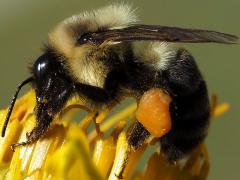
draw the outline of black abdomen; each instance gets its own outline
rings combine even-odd
[[[182,157],[190,152],[194,149],[203,141],[207,134],[207,130],[209,125],[209,120],[210,110],[208,94],[205,81],[203,80],[201,75],[193,58],[186,50],[179,50],[176,61],[170,65],[170,67],[167,71],[163,73],[165,80],[165,88],[169,93],[172,96],[173,100],[170,106],[170,109],[172,121],[172,128],[168,134],[161,138],[160,142],[162,151],[170,161],[176,160]]]
[[[206,136],[209,123],[209,104],[207,92],[205,83],[206,82],[202,81],[197,90],[193,93],[187,96],[175,98],[171,104],[170,109],[172,120],[173,126],[171,130],[168,134],[161,138],[161,148],[162,150],[169,160],[176,160],[180,158],[189,152],[190,152],[195,148],[203,141]]]

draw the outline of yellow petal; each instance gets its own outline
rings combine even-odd
[[[19,173],[23,175],[25,174],[29,165],[31,158],[32,153],[35,146],[35,144],[32,144],[32,145],[16,148],[15,152],[14,152],[10,166],[10,173],[12,174],[15,170],[16,169],[20,171]],[[24,126],[19,136],[19,140],[14,142],[14,143],[26,141],[26,133],[30,131],[34,127],[35,121],[35,120],[34,116],[31,116],[27,119],[23,121],[25,121]]]
[[[111,128],[117,123],[120,121],[124,120],[128,120],[129,118],[129,117],[133,116],[133,115],[137,108],[137,104],[135,103],[134,103],[130,105],[125,108],[121,111],[117,113],[113,116],[108,119],[101,125],[101,129],[99,129],[103,132],[105,132]],[[96,138],[97,134],[97,133],[98,132],[94,131],[89,134],[89,141],[91,142]]]
[[[113,137],[111,135],[110,137],[106,139],[100,138],[96,141],[93,153],[93,160],[97,167],[99,172],[101,173],[102,177],[106,178],[106,177],[108,173],[111,169],[114,160],[116,148],[116,143]]]
[[[10,123],[7,130],[4,138],[1,137],[0,140],[0,163],[6,162],[9,161],[12,156],[13,153],[11,149],[10,150],[10,145],[17,141],[20,131],[21,133],[22,126],[18,119],[16,119]]]
[[[76,125],[71,125],[69,128],[67,135],[67,140],[65,144],[51,156],[47,163],[47,168],[48,174],[49,174],[56,179],[79,179],[90,180],[94,179],[98,180],[102,178],[93,162],[91,157],[87,139],[86,137],[80,128]]]
[[[228,111],[230,109],[230,105],[227,103],[223,103],[221,104],[216,106],[216,107],[213,111],[213,117],[217,117]]]
[[[127,133],[123,132],[118,137],[116,153],[113,167],[112,168],[111,172],[108,179],[111,180],[124,178],[125,179],[129,179],[132,174],[134,168],[137,162],[140,158],[146,147],[146,146],[143,145],[142,147],[135,151],[128,145],[126,134]]]
[[[47,132],[39,141],[27,146],[18,147],[13,154],[9,147],[13,143],[24,141],[26,140],[26,133],[32,130],[35,125],[35,117],[32,113],[35,105],[35,93],[31,91],[17,101],[7,129],[5,138],[0,138],[0,178],[11,179],[25,179],[29,180],[34,179],[52,179],[90,179],[118,179],[122,177],[126,179],[132,178],[139,179],[183,179],[206,178],[208,173],[209,164],[206,160],[200,163],[199,158],[203,156],[198,154],[193,154],[185,166],[179,166],[179,164],[173,166],[166,162],[160,153],[153,154],[147,165],[146,171],[136,174],[133,169],[145,150],[147,143],[135,151],[128,145],[127,138],[125,131],[128,120],[133,118],[137,107],[136,102],[117,113],[100,124],[101,134],[97,134],[95,130],[88,132],[88,128],[96,112],[89,113],[83,121],[78,125],[70,120],[73,114],[72,110],[62,116],[58,115]],[[2,110],[0,113],[0,125],[2,126],[7,110]],[[97,121],[102,121],[108,113],[108,109],[98,117]],[[106,134],[113,126],[115,128],[106,139]],[[71,106],[68,110],[72,109],[71,103],[76,104],[76,100],[72,100],[67,104]],[[225,108],[216,109],[216,111],[223,112]]]
[[[159,152],[155,152],[150,158],[148,162],[146,170],[143,176],[142,180],[146,179],[153,180],[158,180],[160,178],[164,180],[168,178],[170,173],[170,167],[169,169],[167,161],[164,158]]]
[[[1,164],[0,167],[0,176],[3,180],[6,179],[7,175],[9,171],[9,164]]]

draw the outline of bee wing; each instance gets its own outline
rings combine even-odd
[[[238,43],[238,37],[234,35],[213,31],[196,29],[189,29],[176,27],[172,27],[156,25],[149,25],[135,24],[137,25],[132,25],[128,27],[119,29],[114,29],[98,32],[92,34],[92,38],[97,42],[110,41],[117,42],[128,41],[151,40],[163,41],[172,42],[195,43],[204,43],[211,42],[216,43],[233,44]]]

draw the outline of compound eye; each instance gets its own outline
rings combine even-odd
[[[47,54],[44,54],[38,58],[34,64],[33,68],[33,72],[34,76],[36,82],[39,83],[44,80],[49,73],[51,73],[52,69],[53,68],[51,64],[51,60]]]

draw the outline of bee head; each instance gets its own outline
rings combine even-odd
[[[35,89],[36,93],[36,99],[37,105],[36,109],[37,117],[41,117],[41,114],[45,114],[52,115],[58,113],[72,93],[74,88],[74,84],[70,77],[67,74],[63,64],[55,54],[48,49],[45,53],[40,56],[35,62],[32,67],[33,88]]]
[[[69,98],[73,93],[74,85],[68,76],[67,76],[63,66],[50,51],[47,51],[37,59],[31,68],[32,76],[28,78],[21,83],[19,85],[14,95],[6,117],[2,131],[2,137],[4,137],[7,126],[17,97],[22,87],[27,84],[31,83],[36,93],[36,106],[35,111],[37,119],[37,123],[45,119],[51,121],[54,117],[55,114],[59,112]]]
[[[37,59],[34,63],[31,70],[32,71],[32,75],[34,80],[34,84],[38,89],[42,87],[45,82],[46,82],[48,78],[52,76],[52,74],[56,74],[57,69],[58,71],[59,63],[53,59],[56,59],[49,53],[45,53],[38,57]]]

